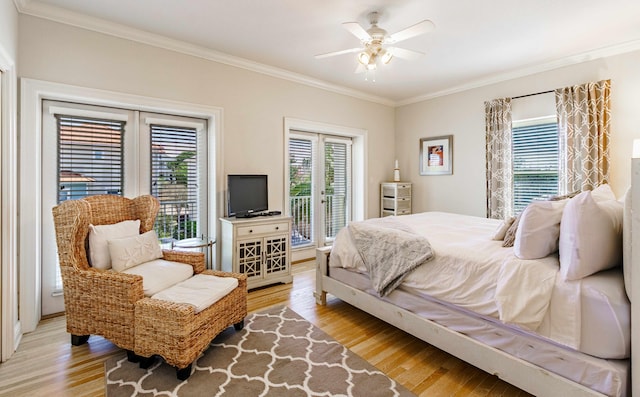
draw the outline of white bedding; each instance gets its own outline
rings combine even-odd
[[[567,282],[561,280],[557,255],[535,260],[521,260],[514,256],[512,248],[504,248],[501,241],[490,240],[500,221],[476,217],[438,212],[430,212],[399,217],[395,219],[428,238],[436,257],[416,269],[405,278],[403,286],[483,315],[530,330],[571,348],[584,351],[581,302],[587,298],[582,287],[583,280]],[[364,266],[350,239],[349,233],[344,229],[337,236],[332,248],[330,266],[346,268],[366,273]],[[616,346],[615,358],[620,358],[623,350],[628,352],[628,342],[626,346]],[[625,307],[624,296],[620,296],[619,302]],[[624,308],[619,316],[624,324]],[[379,222],[372,218],[369,222]]]

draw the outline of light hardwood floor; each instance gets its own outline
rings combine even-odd
[[[313,295],[315,276],[312,261],[304,264],[294,265],[294,280],[292,284],[281,284],[250,291],[248,298],[249,311],[253,312],[277,305],[287,305],[302,316],[419,396],[528,396],[528,394],[416,338],[385,323],[366,313],[330,296],[326,306],[316,305]],[[86,345],[75,347],[70,346],[70,338],[65,329],[65,320],[63,315],[41,321],[36,331],[25,335],[18,349],[10,360],[0,365],[0,396],[104,396],[104,360],[122,351],[103,338],[92,336]]]

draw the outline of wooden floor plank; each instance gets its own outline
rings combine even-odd
[[[316,305],[313,293],[315,286],[314,262],[293,265],[294,277],[292,284],[281,284],[251,290],[248,297],[248,311],[254,312],[278,305],[286,305],[314,324],[417,395],[433,397],[446,396],[528,396],[528,394],[396,328],[389,325],[366,313],[329,295],[327,306]],[[70,346],[70,337],[66,332],[64,315],[42,320],[35,332],[25,334],[18,349],[10,360],[0,365],[0,396],[74,396],[104,396],[104,362],[112,356],[119,355],[122,351],[103,338],[92,335],[88,344],[76,347]]]

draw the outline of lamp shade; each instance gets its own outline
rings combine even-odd
[[[370,55],[368,52],[364,51],[358,54],[358,61],[363,65],[368,65],[370,60]]]

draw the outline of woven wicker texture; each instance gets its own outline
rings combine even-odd
[[[113,195],[97,195],[78,200],[65,201],[52,209],[63,284],[67,331],[74,335],[101,335],[121,348],[130,350],[145,358],[155,354],[163,356],[168,363],[181,368],[188,366],[208,345],[219,332],[231,325],[239,322],[247,315],[246,303],[247,291],[245,275],[217,272],[205,269],[204,253],[163,250],[164,259],[193,265],[194,272],[237,277],[240,285],[224,298],[196,315],[191,305],[179,304],[144,298],[141,276],[101,270],[90,267],[87,258],[89,224],[100,225],[113,224],[126,220],[140,219],[140,233],[152,230],[159,207],[158,199],[148,195],[130,199]]]
[[[148,298],[143,299],[137,303],[135,315],[136,338],[135,343],[135,350],[136,354],[146,357],[156,354],[162,356],[167,363],[178,368],[185,368],[195,360],[209,345],[211,341],[222,331],[232,325],[241,322],[247,314],[247,292],[246,275],[207,270],[203,273],[224,277],[230,276],[238,278],[239,283],[238,287],[221,299],[206,309],[197,314],[194,313],[194,307],[190,305],[180,304]]]

